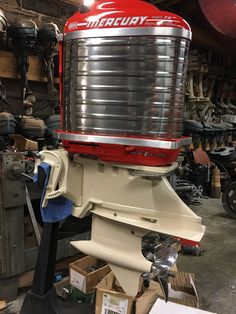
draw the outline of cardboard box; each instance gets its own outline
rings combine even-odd
[[[163,297],[161,288],[159,284],[155,282],[151,282],[149,289],[144,292],[140,297],[136,298],[125,294],[116,279],[113,273],[111,272],[99,283],[97,288],[96,309],[96,314],[102,314],[112,312],[122,314],[148,314],[158,298]],[[198,298],[193,281],[193,275],[191,274],[178,272],[169,287],[170,296],[169,300],[178,303],[188,305],[186,306],[198,307]]]
[[[170,292],[169,290],[170,301],[192,307],[197,308],[199,308],[199,299],[197,291],[194,283],[195,275],[190,273],[181,272],[177,272],[175,277],[171,279],[171,283]]]
[[[97,285],[96,304],[96,314],[100,314],[110,313],[128,314],[133,313],[135,304],[136,298],[125,294],[123,290],[120,286],[112,272],[111,272]]]
[[[97,284],[111,271],[109,266],[105,262],[94,257],[88,256],[85,257],[77,261],[70,264],[70,284],[79,290],[86,294],[90,293],[94,291],[95,291]],[[96,269],[95,270],[91,271],[92,268]]]
[[[15,148],[19,150],[20,151],[29,151],[27,150],[34,151],[38,151],[38,143],[32,140],[30,140],[26,138],[21,135],[17,134],[12,134],[9,136],[15,140],[15,145],[14,143]]]
[[[182,272],[177,272],[175,277],[170,279],[169,288],[169,301],[172,302],[188,306],[195,308],[199,308],[199,300],[195,285],[194,284],[194,274]],[[149,292],[155,292],[157,293],[157,297],[163,299],[163,294],[161,288],[159,284],[155,282],[151,282],[149,289]]]

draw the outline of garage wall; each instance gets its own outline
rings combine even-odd
[[[7,17],[9,23],[11,24],[23,18],[30,18],[34,20],[39,26],[46,22],[51,21],[55,22],[58,26],[61,31],[63,30],[63,26],[68,17],[74,14],[77,10],[76,6],[65,3],[61,1],[51,0],[50,1],[46,0],[0,0],[0,8],[3,9]]]
[[[8,21],[8,24],[12,24],[22,19],[31,19],[35,21],[39,27],[47,22],[52,22],[56,23],[62,32],[66,20],[77,11],[77,7],[63,2],[62,1],[50,0],[1,0],[0,3],[0,8],[4,11]],[[36,103],[34,107],[34,116],[47,117],[50,111],[49,107],[47,105],[48,100],[46,83],[40,82],[29,82],[30,87],[36,97]],[[5,79],[0,77],[2,83],[6,86],[7,92],[7,101],[13,109],[13,112],[23,114],[24,111],[21,99],[21,93],[19,81],[12,79]],[[8,107],[2,102],[0,102],[0,111],[8,110]],[[10,48],[1,44],[1,49],[5,50]]]

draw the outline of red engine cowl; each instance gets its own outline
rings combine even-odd
[[[112,1],[96,1],[87,13],[82,14],[79,12],[70,18],[67,22],[64,30],[65,34],[78,31],[93,29],[107,29],[130,28],[144,28],[148,27],[161,28],[165,27],[187,29],[185,30],[191,31],[189,24],[180,17],[172,13],[164,11],[161,11],[153,5],[139,0],[114,0]],[[111,35],[115,37],[115,34]]]
[[[185,78],[189,45],[191,38],[191,31],[187,22],[177,15],[161,11],[151,4],[137,0],[115,0],[113,1],[98,1],[85,13],[77,13],[67,21],[60,48],[61,104],[62,130],[57,132],[58,138],[63,140],[64,146],[69,152],[93,155],[103,160],[124,163],[157,166],[166,165],[176,160],[181,146],[181,139],[185,85]]]

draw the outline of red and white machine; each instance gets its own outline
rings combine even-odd
[[[142,237],[152,231],[200,242],[206,228],[201,225],[201,218],[192,212],[178,197],[165,176],[177,167],[175,162],[183,141],[181,134],[185,87],[185,78],[188,52],[191,36],[189,25],[181,18],[171,13],[160,11],[155,6],[139,0],[121,0],[105,1],[97,1],[84,13],[77,13],[67,21],[60,46],[61,104],[61,130],[56,132],[57,138],[62,140],[63,149],[41,152],[41,161],[52,167],[43,202],[43,208],[52,199],[62,195],[73,202],[73,215],[80,218],[89,214],[93,215],[91,240],[71,243],[84,253],[102,258],[108,262],[124,289],[129,295],[136,295],[141,273],[160,270],[143,256],[141,250]]]
[[[162,12],[152,5],[139,0],[98,1],[85,13],[77,13],[67,21],[61,45],[61,61],[62,131],[58,132],[58,138],[63,140],[63,145],[68,152],[93,155],[102,160],[139,165],[158,166],[166,165],[176,160],[183,140],[181,136],[186,71],[188,51],[191,37],[191,31],[189,25],[181,18],[169,12]]]

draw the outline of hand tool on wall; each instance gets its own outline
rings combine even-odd
[[[25,186],[26,190],[26,202],[29,212],[32,224],[34,231],[38,246],[40,246],[41,238],[41,236],[37,221],[35,216],[33,207],[31,201],[30,196],[27,185]]]

